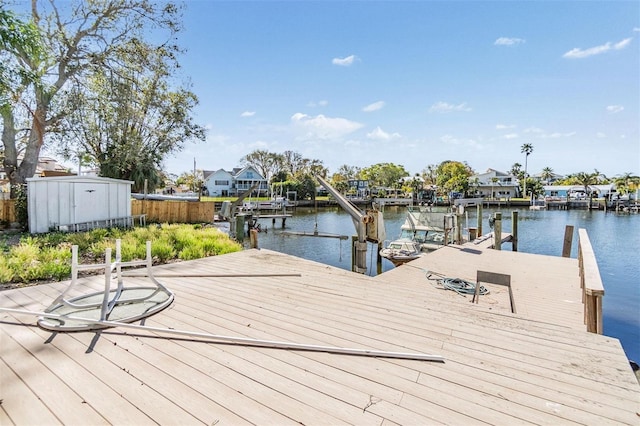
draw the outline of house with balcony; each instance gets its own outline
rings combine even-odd
[[[514,175],[489,168],[486,172],[469,177],[469,196],[475,198],[488,198],[493,199],[518,197],[520,193],[519,180]]]
[[[219,197],[225,197],[238,196],[249,190],[257,182],[258,186],[255,190],[255,194],[259,196],[263,196],[268,194],[268,182],[253,166],[247,166],[243,168],[235,168],[231,171],[220,169],[216,171],[203,171],[204,185],[210,196]]]
[[[349,188],[348,193],[353,195],[358,198],[367,198],[370,194],[370,183],[368,180],[360,179],[349,179],[347,182]]]

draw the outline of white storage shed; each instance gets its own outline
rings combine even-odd
[[[121,180],[109,178],[88,176],[66,176],[62,177],[41,177],[27,179],[29,229],[31,233],[40,233],[47,232],[52,229],[73,230],[80,230],[118,225],[125,225],[131,222],[131,189],[132,181]]]

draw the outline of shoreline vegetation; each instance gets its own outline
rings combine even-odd
[[[0,233],[0,290],[69,279],[71,272],[71,246],[77,245],[81,263],[103,263],[106,248],[110,247],[114,251],[116,238],[121,240],[122,260],[144,259],[146,254],[146,241],[152,241],[152,249],[153,265],[185,260],[193,260],[209,256],[225,254],[242,250],[242,245],[232,239],[224,232],[210,224],[150,224],[146,227],[98,229],[86,232],[71,233],[57,232],[35,235],[24,233]]]

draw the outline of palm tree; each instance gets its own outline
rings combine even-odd
[[[525,153],[525,159],[524,180],[524,195],[526,198],[527,194],[526,182],[527,176],[527,167],[528,157],[533,151],[533,145],[528,143],[526,143],[522,145],[521,150],[522,153]]]
[[[595,169],[593,173],[580,172],[575,174],[573,177],[576,183],[583,186],[589,200],[589,209],[591,209],[592,191],[593,193],[591,186],[598,184],[600,180],[603,175]]]
[[[491,186],[491,199],[495,198],[494,197],[494,193],[493,188],[494,190],[494,185],[499,182],[500,179],[496,177],[492,177],[491,180],[492,185]]]
[[[519,163],[514,163],[511,168],[509,172],[512,175],[520,179],[522,178],[522,172],[521,167],[523,166]]]
[[[549,185],[550,180],[553,176],[553,169],[550,167],[546,167],[542,169],[541,178],[546,181],[547,185]]]
[[[619,176],[614,179],[614,184],[615,182],[617,188],[620,188],[622,193],[628,193],[632,191],[635,186],[636,190],[640,184],[640,177],[635,176],[628,172],[627,172]]]

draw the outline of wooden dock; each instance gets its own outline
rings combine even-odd
[[[581,317],[577,261],[465,246],[450,246],[374,278],[268,250],[256,249],[152,268],[175,294],[174,305],[144,321],[149,326],[318,345],[442,355],[445,362],[394,359],[214,343],[195,338],[173,338],[157,332],[113,328],[98,334],[86,332],[53,335],[37,327],[33,317],[0,311],[0,425],[174,424],[252,424],[363,425],[422,424],[579,424],[638,425],[640,406],[640,388],[618,340],[586,331]],[[496,289],[475,304],[466,297],[441,289],[426,277],[426,270],[473,279],[478,268],[511,274],[517,313],[509,312],[504,289]],[[0,292],[0,307],[40,311],[50,303],[68,283],[52,283]],[[83,277],[77,291],[94,292],[102,289],[104,276]],[[141,278],[129,278],[133,285]]]

